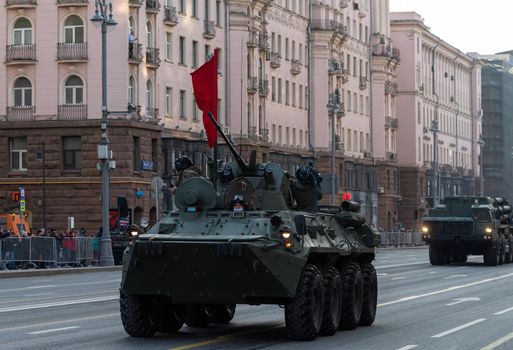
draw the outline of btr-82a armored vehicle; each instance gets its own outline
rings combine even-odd
[[[343,202],[341,206],[322,206],[315,212],[297,211],[291,189],[291,179],[278,164],[270,163],[257,164],[254,160],[248,165],[238,156],[226,136],[222,135],[238,161],[219,166],[216,188],[208,179],[198,177],[187,180],[178,189],[175,196],[176,211],[170,212],[146,233],[141,235],[124,253],[120,300],[121,319],[127,334],[137,337],[147,337],[159,332],[176,332],[185,324],[194,327],[203,327],[211,323],[229,323],[234,316],[236,304],[274,304],[284,306],[286,327],[289,337],[296,340],[313,340],[319,335],[332,335],[338,330],[371,325],[375,318],[377,302],[377,276],[372,264],[380,238],[377,232],[365,223],[364,217],[358,213],[359,203]],[[244,198],[243,210],[233,209],[233,198]]]

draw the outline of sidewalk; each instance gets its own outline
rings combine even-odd
[[[25,277],[40,276],[60,275],[67,274],[80,274],[87,273],[106,272],[117,271],[121,272],[123,266],[110,266],[106,267],[88,267],[66,268],[37,269],[19,270],[0,270],[0,279],[5,278]]]

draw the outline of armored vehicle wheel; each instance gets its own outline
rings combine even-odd
[[[137,295],[129,295],[121,290],[120,293],[120,310],[122,323],[125,330],[131,337],[151,337],[157,332],[157,326],[152,319],[152,301],[150,297]]]
[[[235,314],[236,305],[234,304],[223,304],[219,305],[215,305],[213,309],[212,320],[213,323],[227,324],[232,320]]]
[[[342,294],[342,313],[339,328],[340,329],[348,330],[356,328],[361,318],[363,297],[363,282],[361,269],[358,263],[350,261],[341,268],[341,275],[343,287]]]
[[[175,333],[183,327],[185,314],[185,305],[159,305],[156,309],[155,315],[152,318],[157,326],[158,331],[166,333]]]
[[[320,334],[327,336],[332,335],[337,331],[340,321],[342,309],[341,299],[342,297],[342,283],[339,271],[335,267],[331,266],[324,271],[324,295],[323,318]]]
[[[323,317],[323,303],[324,299],[323,280],[320,270],[317,266],[310,264],[306,264],[303,270],[296,290],[296,294],[292,301],[285,306],[285,318],[288,335],[292,340],[312,340],[316,338],[320,331]]]
[[[486,249],[483,256],[484,264],[488,266],[495,266],[499,264],[499,259],[498,248],[496,245],[492,245]]]
[[[212,321],[213,313],[214,309],[212,305],[198,304],[187,304],[187,310],[185,323],[190,327],[207,327]]]
[[[359,324],[361,326],[370,326],[374,322],[376,314],[377,303],[378,287],[377,276],[376,271],[374,267],[371,263],[365,263],[361,265],[363,281],[363,297],[362,310],[360,319]]]
[[[431,246],[429,248],[429,255],[430,263],[433,265],[442,265],[446,263],[448,259],[447,258],[446,256],[442,254],[439,250],[437,250]]]

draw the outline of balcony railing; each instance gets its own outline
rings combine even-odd
[[[57,0],[57,6],[87,6],[89,2],[89,0]]]
[[[57,52],[57,61],[80,61],[87,60],[88,56],[87,43],[58,43]]]
[[[347,35],[347,26],[345,26],[341,23],[333,20],[312,20],[312,29],[315,30],[327,30],[332,31],[336,34],[342,35],[343,36]]]
[[[177,14],[177,8],[174,6],[170,6],[172,7],[165,7],[164,10],[164,23],[170,25],[174,26],[174,25],[178,24],[179,18]]]
[[[147,65],[151,68],[158,68],[160,65],[161,59],[160,61],[159,53],[160,49],[159,48],[155,48],[147,47],[146,50],[146,61]]]
[[[296,75],[298,75],[301,71],[301,65],[298,59],[292,59],[291,62],[291,71],[290,69],[291,74]]]
[[[342,64],[339,62],[333,59],[328,62],[328,73],[329,75],[333,75],[337,74],[342,71]]]
[[[206,39],[211,39],[215,38],[216,34],[215,22],[211,20],[204,20],[204,26],[203,37]]]
[[[35,62],[36,58],[36,45],[8,45],[6,48],[6,63],[30,63]]]
[[[359,80],[359,86],[360,90],[363,90],[367,88],[367,77],[365,76],[361,76]]]
[[[58,110],[57,117],[58,120],[83,120],[87,119],[87,104],[64,104],[58,106]]]
[[[160,122],[159,113],[159,109],[157,108],[146,108],[146,118],[145,118],[147,122],[151,122],[152,123],[157,124]]]
[[[37,5],[37,1],[35,0],[6,0],[6,7],[33,7]]]
[[[142,5],[144,1],[145,0],[129,0],[129,6],[134,7],[138,7],[142,6]]]
[[[257,92],[258,90],[258,78],[256,77],[249,77],[248,79],[247,92],[251,94],[253,94]]]
[[[246,44],[247,44],[247,47],[252,48],[257,47],[259,44],[258,32],[257,30],[253,30],[249,32],[248,40]]]
[[[270,57],[270,67],[272,68],[276,68],[280,67],[281,63],[281,58],[279,54],[280,53],[275,52],[271,52]]]
[[[269,93],[269,80],[260,80],[258,84],[258,91],[260,96],[264,97],[268,95]]]
[[[146,11],[149,12],[154,13],[158,13],[160,10],[160,4],[158,0],[146,0]]]
[[[35,118],[35,106],[8,106],[6,111],[6,115],[7,121],[33,121]]]
[[[386,116],[385,119],[385,128],[396,129],[397,129],[399,125],[398,120],[398,118],[395,118],[390,116]]]
[[[128,58],[130,63],[133,63],[138,64],[142,62],[143,58],[143,45],[141,44],[134,44],[130,50],[130,45],[129,48],[129,54]]]

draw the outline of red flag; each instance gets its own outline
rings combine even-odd
[[[203,113],[203,122],[207,137],[209,147],[214,147],[217,143],[217,131],[215,126],[208,116],[208,112],[211,112],[217,121],[218,117],[217,115],[218,95],[218,49],[215,49],[213,57],[192,73],[191,72],[193,89],[196,102],[199,108]]]

